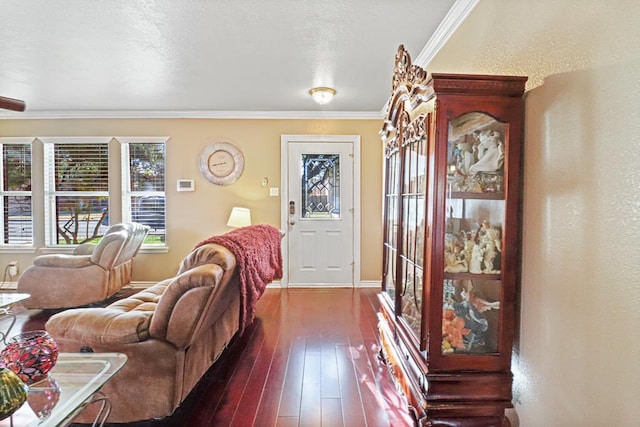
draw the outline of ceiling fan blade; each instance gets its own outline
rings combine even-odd
[[[16,111],[21,111],[19,112],[25,111],[26,105],[24,101],[16,99],[5,97],[0,96],[0,108],[5,109]]]

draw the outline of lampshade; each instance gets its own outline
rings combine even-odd
[[[227,223],[227,227],[243,227],[251,225],[251,216],[250,209],[246,208],[238,207],[233,207]]]
[[[317,87],[316,88],[312,88],[309,92],[313,100],[318,104],[323,105],[329,103],[333,98],[336,93],[335,89],[328,87]]]

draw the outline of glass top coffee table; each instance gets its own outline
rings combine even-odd
[[[4,292],[0,292],[0,319],[7,317],[11,318],[9,326],[4,329],[5,330],[0,330],[0,341],[6,344],[7,339],[16,321],[16,316],[12,313],[11,309],[14,304],[30,298],[30,294],[26,293]]]
[[[15,413],[10,418],[0,421],[0,426],[56,426],[65,425],[88,404],[103,405],[96,419],[96,424],[100,425],[106,420],[110,407],[108,400],[104,397],[100,397],[100,389],[106,383],[123,367],[128,357],[121,353],[60,353],[54,368],[50,371],[47,379],[31,385],[27,402]]]

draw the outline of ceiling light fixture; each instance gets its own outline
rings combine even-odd
[[[309,93],[314,101],[319,104],[322,105],[329,103],[333,98],[336,93],[336,90],[330,87],[316,87],[309,90]]]

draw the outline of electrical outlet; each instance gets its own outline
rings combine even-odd
[[[18,272],[18,262],[16,261],[10,261],[8,265],[8,272],[9,276],[13,277],[17,276]]]

